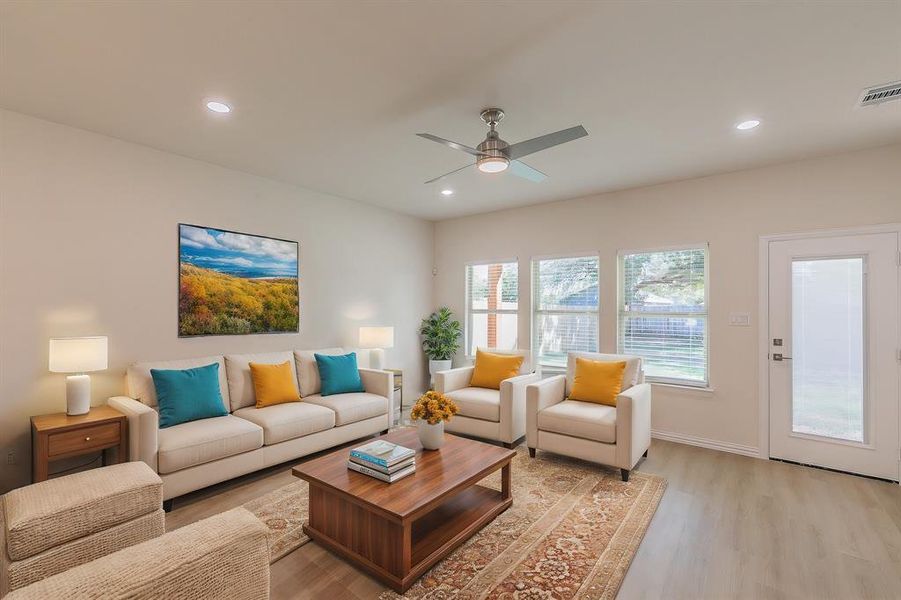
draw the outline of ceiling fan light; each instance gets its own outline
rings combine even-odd
[[[496,173],[501,172],[507,169],[509,165],[509,160],[503,157],[487,156],[489,157],[483,157],[478,160],[478,168],[481,172],[488,173]]]

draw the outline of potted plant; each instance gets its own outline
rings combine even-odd
[[[451,399],[437,391],[428,391],[418,399],[411,409],[411,420],[418,421],[418,432],[421,444],[426,450],[434,450],[440,448],[444,442],[444,422],[450,420],[458,411],[458,407]]]
[[[459,341],[462,334],[462,327],[459,321],[454,319],[452,311],[446,307],[442,307],[422,321],[419,333],[422,337],[422,346],[429,360],[430,383],[434,383],[434,376],[437,372],[450,369],[452,365],[452,358],[459,348]]]

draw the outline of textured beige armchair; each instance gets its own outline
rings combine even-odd
[[[525,435],[526,419],[526,385],[539,380],[539,376],[531,372],[529,352],[520,350],[482,349],[488,352],[499,354],[511,354],[525,357],[518,376],[502,381],[499,390],[469,386],[474,370],[473,366],[458,368],[435,373],[435,389],[451,398],[459,406],[459,413],[444,425],[446,431],[500,442],[508,448],[512,448],[518,440]]]
[[[647,455],[651,437],[651,386],[645,383],[640,356],[572,352],[567,356],[567,374],[548,378],[527,386],[526,396],[527,444],[531,457],[539,449],[620,468],[623,481],[628,481],[630,472],[642,457]],[[567,399],[571,392],[575,370],[575,359],[580,357],[600,361],[626,361],[621,393],[616,397],[616,407]]]
[[[11,593],[6,600],[44,600],[54,598],[73,600],[103,599],[108,600],[148,600],[176,598],[214,600],[263,600],[269,597],[269,552],[266,527],[252,514],[244,508],[238,508],[178,529],[156,538],[130,547],[34,583]]]
[[[162,535],[165,530],[164,514],[161,507],[163,495],[161,478],[143,462],[130,462],[72,474],[16,489],[0,498],[0,541],[0,595],[133,545]]]

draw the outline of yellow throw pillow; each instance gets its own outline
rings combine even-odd
[[[494,389],[499,389],[501,381],[517,375],[524,360],[524,356],[489,353],[477,350],[476,360],[470,386]]]
[[[626,365],[625,361],[610,362],[604,361],[597,361],[577,357],[573,384],[569,399],[597,403],[615,407],[617,395],[622,391],[622,378]]]
[[[256,408],[261,408],[282,403],[300,401],[300,396],[297,389],[292,372],[293,366],[289,360],[281,364],[269,364],[249,363],[256,399]]]

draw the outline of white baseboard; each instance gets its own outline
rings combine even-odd
[[[651,434],[653,438],[720,451],[732,453],[756,458],[760,458],[759,448],[751,446],[709,439],[685,434],[663,431],[652,429]]]

